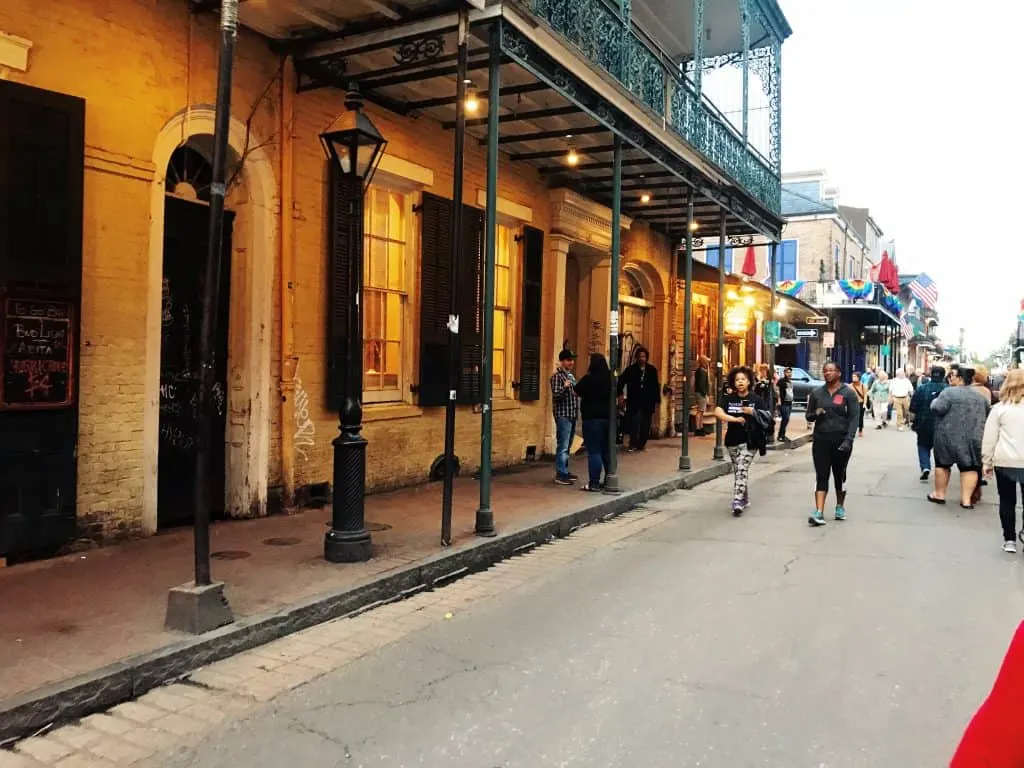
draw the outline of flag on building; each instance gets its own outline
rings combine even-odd
[[[906,314],[908,313],[904,312],[899,316],[899,325],[905,339],[909,341],[914,337],[914,333]]]
[[[939,298],[936,284],[927,274],[921,273],[915,277],[908,286],[909,291],[927,307],[934,310],[935,309]]]

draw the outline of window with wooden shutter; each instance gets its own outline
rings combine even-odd
[[[523,256],[521,307],[521,347],[519,400],[524,401],[537,401],[540,397],[541,371],[541,345],[542,291],[544,235],[541,230],[525,226],[523,236],[524,241]]]
[[[448,399],[448,322],[450,292],[452,288],[450,266],[452,213],[452,201],[424,192],[421,208],[420,360],[419,401],[420,406],[442,406]],[[457,403],[473,404],[481,402],[482,324],[482,268],[484,237],[484,214],[478,208],[463,206],[463,259],[459,269],[459,285],[455,287],[458,303],[460,322],[458,341],[459,345],[460,374],[457,390]]]
[[[352,257],[356,249],[356,242],[360,234],[360,216],[361,182],[343,174],[338,166],[330,164],[330,231],[329,236],[330,252],[329,267],[328,336],[327,406],[330,411],[339,411],[344,403],[346,392],[346,360],[351,331],[349,327],[349,305],[352,293],[349,286],[353,265]],[[358,366],[361,356],[357,354],[354,360]]]
[[[448,334],[447,325],[451,284],[449,257],[451,246],[451,202],[435,195],[423,193],[420,211],[421,228],[420,335],[419,405],[424,406],[442,406],[447,402],[448,382]]]

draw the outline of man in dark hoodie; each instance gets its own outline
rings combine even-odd
[[[845,504],[846,492],[844,487],[847,469],[859,424],[860,404],[856,392],[842,381],[840,369],[835,362],[826,362],[823,371],[825,385],[811,392],[806,411],[806,420],[814,425],[812,456],[816,474],[815,511],[808,517],[808,523],[813,526],[825,526],[824,510],[829,488],[829,475],[833,477],[836,494],[835,521],[846,520]]]
[[[618,379],[617,392],[620,406],[625,402],[627,423],[631,434],[629,450],[634,451],[643,450],[650,436],[653,413],[660,402],[661,392],[657,369],[648,363],[648,354],[645,348],[639,346],[634,354],[635,362],[626,368]]]

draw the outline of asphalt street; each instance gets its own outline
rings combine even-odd
[[[805,524],[814,489],[808,448],[798,450],[782,468],[754,467],[751,511],[737,520],[728,513],[730,484],[726,479],[651,502],[663,522],[568,565],[553,577],[472,604],[463,611],[248,712],[160,764],[170,766],[295,766],[507,768],[644,767],[913,767],[947,765],[965,724],[987,691],[1024,608],[1024,558],[1003,553],[992,487],[974,512],[928,504],[917,473],[913,434],[870,431],[856,446],[850,470],[849,520],[814,529]]]

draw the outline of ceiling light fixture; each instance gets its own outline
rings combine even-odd
[[[479,108],[479,101],[475,90],[471,89],[468,93],[464,103],[465,111],[468,113],[475,114]]]
[[[690,223],[689,228],[691,232],[698,230],[700,225],[699,224],[696,220],[695,220]]]
[[[570,146],[566,159],[567,164],[571,166],[576,166],[579,161],[579,156],[574,148]]]
[[[650,194],[646,193],[645,193],[641,195],[640,201],[642,204],[646,204],[650,202],[651,198]]]

